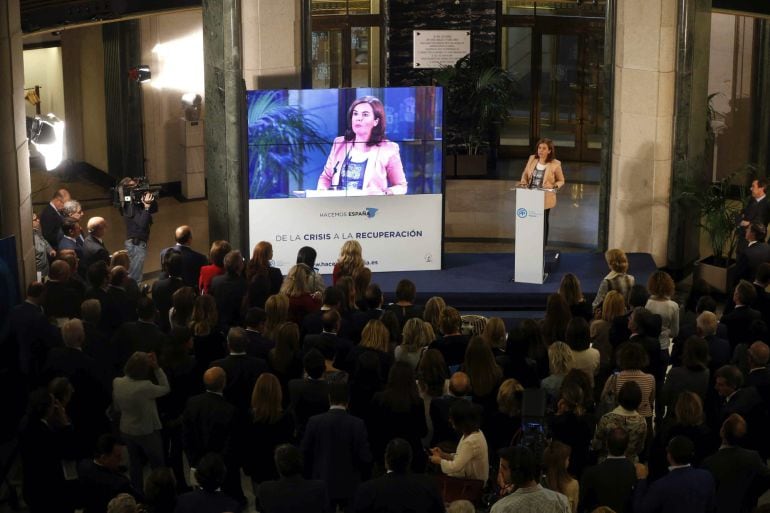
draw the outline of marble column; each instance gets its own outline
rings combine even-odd
[[[691,208],[674,200],[681,193],[684,185],[691,182],[706,184],[711,178],[711,170],[706,167],[707,114],[711,29],[711,0],[679,0],[678,15],[681,21],[678,25],[676,70],[675,121],[673,135],[673,169],[671,213],[669,219],[668,250],[666,266],[672,272],[684,275],[699,256],[700,227],[694,220],[698,214]]]
[[[17,262],[22,289],[35,278],[35,264],[31,222],[32,210],[28,143],[26,133],[24,94],[23,49],[19,4],[18,0],[0,1],[0,67],[3,71],[0,75],[0,237],[16,236]]]
[[[234,249],[239,249],[248,255],[246,200],[245,193],[247,189],[245,127],[245,90],[241,66],[241,23],[240,0],[203,0],[204,67],[206,108],[205,119],[205,163],[208,180],[209,232],[211,240],[223,239],[230,241]]]
[[[674,98],[676,50],[677,0],[619,0],[617,4],[614,101],[610,209],[608,245],[626,250],[651,253],[658,265],[666,264],[672,168],[672,133],[674,117]]]

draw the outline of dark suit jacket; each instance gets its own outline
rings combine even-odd
[[[758,496],[770,486],[770,472],[761,459],[757,452],[739,447],[724,447],[703,461],[703,467],[713,475],[716,487],[717,510],[721,513],[740,513],[752,511],[756,505]]]
[[[426,475],[418,474],[406,474],[391,472],[381,477],[371,480],[360,485],[356,494],[352,509],[353,513],[407,513],[411,512],[434,513],[441,513],[445,511],[443,499],[439,493],[436,481]]]
[[[304,432],[307,423],[311,416],[320,414],[328,410],[329,406],[328,393],[328,383],[321,379],[317,380],[316,379],[293,379],[289,381],[288,386],[290,402],[290,410],[294,417],[295,426],[298,434],[301,436]]]
[[[210,287],[210,294],[215,298],[219,315],[219,325],[225,331],[234,326],[239,326],[242,320],[241,316],[243,300],[247,288],[245,280],[243,277],[224,274],[213,278]]]
[[[81,270],[84,271],[88,269],[84,267],[83,254],[83,247],[82,243],[78,240],[72,240],[66,237],[62,236],[59,242],[58,247],[58,251],[67,250],[74,250],[80,261],[79,267],[79,271]]]
[[[78,472],[84,513],[105,513],[110,500],[120,493],[128,493],[140,502],[141,496],[132,486],[128,478],[124,475],[97,464],[92,459],[84,459],[78,465]]]
[[[195,466],[200,459],[208,452],[216,452],[229,459],[237,449],[232,442],[235,431],[236,413],[236,408],[222,396],[209,392],[205,392],[189,398],[183,414],[183,445],[191,466]]]
[[[41,308],[25,301],[11,308],[8,316],[9,330],[3,346],[3,362],[17,362],[18,367],[14,369],[33,379],[37,379],[42,371],[49,350],[54,347],[62,345],[60,331],[54,326],[49,323]]]
[[[153,352],[159,355],[163,346],[167,344],[167,337],[156,324],[142,321],[133,321],[122,324],[115,334],[112,344],[114,352],[115,364],[118,369],[121,370],[130,356],[136,351]]]
[[[77,289],[69,286],[67,282],[47,281],[45,284],[45,300],[43,305],[46,315],[50,317],[64,317],[71,318],[80,316],[80,307],[84,299],[84,295]]]
[[[663,364],[661,357],[660,343],[657,337],[644,336],[636,335],[632,335],[629,341],[641,344],[645,349],[648,355],[649,360],[649,364],[647,368],[642,370],[651,374],[656,377],[656,380],[662,380],[665,373],[665,367]]]
[[[307,353],[309,350],[314,348],[320,351],[323,346],[330,346],[334,348],[334,367],[344,370],[350,373],[354,370],[349,367],[347,358],[353,346],[352,342],[333,333],[322,332],[318,334],[312,334],[305,336],[303,343],[303,353]]]
[[[455,444],[459,442],[460,436],[454,428],[449,424],[449,412],[452,405],[456,401],[465,399],[456,397],[451,395],[445,395],[441,397],[433,399],[430,403],[429,414],[433,427],[433,434],[430,447],[434,447],[443,442],[451,442]]]
[[[635,468],[632,462],[625,458],[617,459],[606,459],[600,464],[585,469],[580,484],[580,504],[588,511],[592,511],[599,506],[608,506],[618,513],[623,513],[631,510],[630,505],[632,494],[637,481]]]
[[[100,288],[92,288],[87,289],[84,299],[96,299],[100,302],[101,308],[101,314],[99,326],[106,331],[113,334],[117,328],[125,321],[122,306],[106,291]]]
[[[240,513],[242,509],[238,502],[228,495],[223,492],[209,492],[202,490],[197,490],[183,494],[178,497],[176,507],[174,513],[221,513],[225,512]]]
[[[61,227],[64,219],[50,203],[43,208],[38,217],[40,219],[42,235],[54,249],[58,249],[59,241],[63,236]]]
[[[266,338],[259,332],[251,330],[246,330],[248,337],[248,346],[246,351],[249,355],[266,360],[268,357],[269,351],[275,347],[275,342]]]
[[[741,213],[741,218],[752,223],[757,223],[766,226],[770,220],[770,202],[767,197],[764,198],[760,201],[756,201],[752,196]]]
[[[440,351],[444,357],[446,364],[450,367],[462,365],[465,357],[465,353],[468,343],[468,337],[464,335],[455,335],[451,336],[445,336],[438,339],[431,343],[429,349],[436,349]]]
[[[307,480],[298,475],[273,481],[265,481],[259,487],[259,499],[263,513],[325,513],[330,511],[326,484],[320,480]]]
[[[351,499],[354,495],[363,475],[367,473],[372,460],[365,424],[362,420],[341,409],[333,409],[310,418],[302,442],[302,448],[306,471],[313,479],[321,479],[326,482],[330,499]]]
[[[714,479],[708,471],[689,467],[690,468],[675,469],[649,486],[646,479],[637,481],[634,497],[634,513],[709,513],[715,511],[715,490]]]
[[[211,367],[220,367],[225,370],[227,378],[224,393],[225,398],[239,410],[243,412],[250,408],[251,397],[255,383],[261,374],[268,371],[267,363],[264,360],[243,354],[244,355],[231,355],[211,363]]]
[[[741,278],[753,283],[759,265],[765,262],[770,262],[770,245],[764,242],[755,242],[746,247],[738,256],[735,269],[735,285]]]
[[[163,263],[165,255],[168,251],[177,251],[182,257],[183,262],[182,271],[182,277],[185,286],[194,287],[197,291],[200,272],[200,268],[208,264],[208,258],[204,255],[187,246],[178,243],[174,246],[166,248],[161,252],[161,264]]]
[[[85,237],[83,245],[83,255],[82,264],[86,270],[90,265],[98,261],[103,261],[109,265],[110,261],[110,255],[103,243],[97,240],[94,236],[89,234],[89,235]]]
[[[739,343],[744,343],[749,344],[753,342],[750,329],[753,321],[761,319],[761,314],[757,311],[750,307],[744,306],[738,307],[728,313],[723,315],[720,322],[728,327],[728,338],[732,351]]]
[[[167,277],[157,280],[152,287],[152,298],[158,311],[158,324],[163,331],[167,331],[170,329],[169,316],[169,311],[172,306],[172,297],[174,293],[185,285],[181,277]]]

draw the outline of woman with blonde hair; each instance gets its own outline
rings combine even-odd
[[[634,283],[634,276],[627,274],[629,263],[626,255],[622,250],[614,248],[609,250],[605,254],[605,259],[608,265],[610,272],[605,276],[600,284],[595,298],[592,304],[594,310],[601,306],[607,293],[611,290],[616,290],[622,294],[627,304],[629,292]]]
[[[311,291],[310,279],[313,272],[306,264],[296,264],[289,271],[279,292],[289,297],[289,320],[301,324],[304,317],[308,314],[319,310],[321,306],[322,301],[320,293]]]
[[[548,347],[549,375],[541,381],[541,387],[545,390],[550,403],[555,405],[559,397],[559,393],[564,378],[569,371],[573,368],[574,360],[573,354],[571,349],[565,342],[555,342]]]
[[[284,400],[288,399],[288,382],[293,379],[302,377],[302,359],[300,344],[300,331],[298,325],[292,322],[285,322],[278,327],[275,336],[275,347],[270,350],[268,354],[267,363],[272,373],[276,375],[280,382],[284,393]]]
[[[524,388],[520,382],[512,378],[508,378],[501,383],[498,389],[496,397],[496,404],[488,422],[485,426],[485,433],[490,453],[490,461],[496,461],[498,450],[510,446],[513,436],[521,426],[521,411]]]
[[[332,277],[333,281],[333,285],[336,285],[339,278],[343,276],[352,276],[355,270],[365,266],[365,263],[362,256],[362,248],[360,244],[357,240],[349,240],[344,243],[341,249],[339,258],[335,264]]]
[[[370,358],[370,355],[376,355],[379,362],[380,379],[384,382],[387,376],[390,368],[394,361],[393,355],[390,352],[390,334],[386,326],[379,320],[374,319],[367,322],[362,332],[361,342],[350,350],[348,356],[348,364],[347,368],[355,369],[359,361],[363,358]]]
[[[563,494],[567,496],[572,513],[577,513],[579,494],[579,486],[578,481],[571,476],[567,470],[571,454],[571,447],[557,440],[553,440],[548,446],[543,453],[543,467],[544,471],[543,480],[543,485],[547,488]]]
[[[280,380],[272,373],[262,373],[256,382],[251,397],[251,421],[246,428],[246,439],[256,443],[244,444],[243,471],[251,478],[254,490],[258,490],[258,485],[264,481],[279,479],[274,463],[273,454],[275,447],[284,443],[294,443],[294,423],[291,415],[283,409],[283,395]]]
[[[591,306],[584,298],[579,280],[575,274],[571,273],[566,273],[562,279],[558,293],[563,297],[570,308],[571,313],[573,317],[578,316],[582,317],[589,321],[593,318],[593,310]]]
[[[265,301],[265,311],[266,317],[263,335],[270,340],[275,341],[278,328],[284,323],[288,321],[289,309],[289,300],[288,296],[281,294],[273,294]]]
[[[402,361],[407,363],[411,366],[413,370],[416,369],[423,351],[434,339],[428,338],[429,332],[425,329],[427,324],[428,330],[431,326],[421,319],[417,318],[410,318],[404,325],[401,336],[401,343],[395,348],[394,355],[396,361]]]
[[[438,296],[434,296],[429,298],[425,305],[423,313],[423,319],[431,325],[435,334],[438,335],[441,333],[440,328],[440,320],[441,314],[446,306],[446,304],[443,298]]]
[[[592,347],[598,350],[600,354],[600,377],[606,377],[612,366],[614,359],[613,348],[610,342],[610,334],[613,318],[625,315],[626,311],[625,301],[622,295],[617,291],[613,290],[608,292],[602,305],[600,318],[593,320],[590,325],[590,337]]]

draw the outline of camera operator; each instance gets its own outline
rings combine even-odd
[[[130,259],[129,276],[139,283],[143,277],[143,268],[146,255],[152,221],[152,214],[158,211],[158,207],[155,195],[150,192],[145,192],[141,197],[141,201],[137,201],[132,197],[131,201],[122,203],[123,207],[121,211],[126,225],[126,237],[125,246]],[[137,180],[130,178],[124,178],[119,185],[123,188],[130,188],[137,186]]]

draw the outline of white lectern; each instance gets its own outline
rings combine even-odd
[[[516,196],[515,213],[516,217],[515,228],[515,261],[514,282],[541,284],[545,281],[544,264],[544,200],[545,190],[535,188],[531,189],[522,187],[516,189]]]

